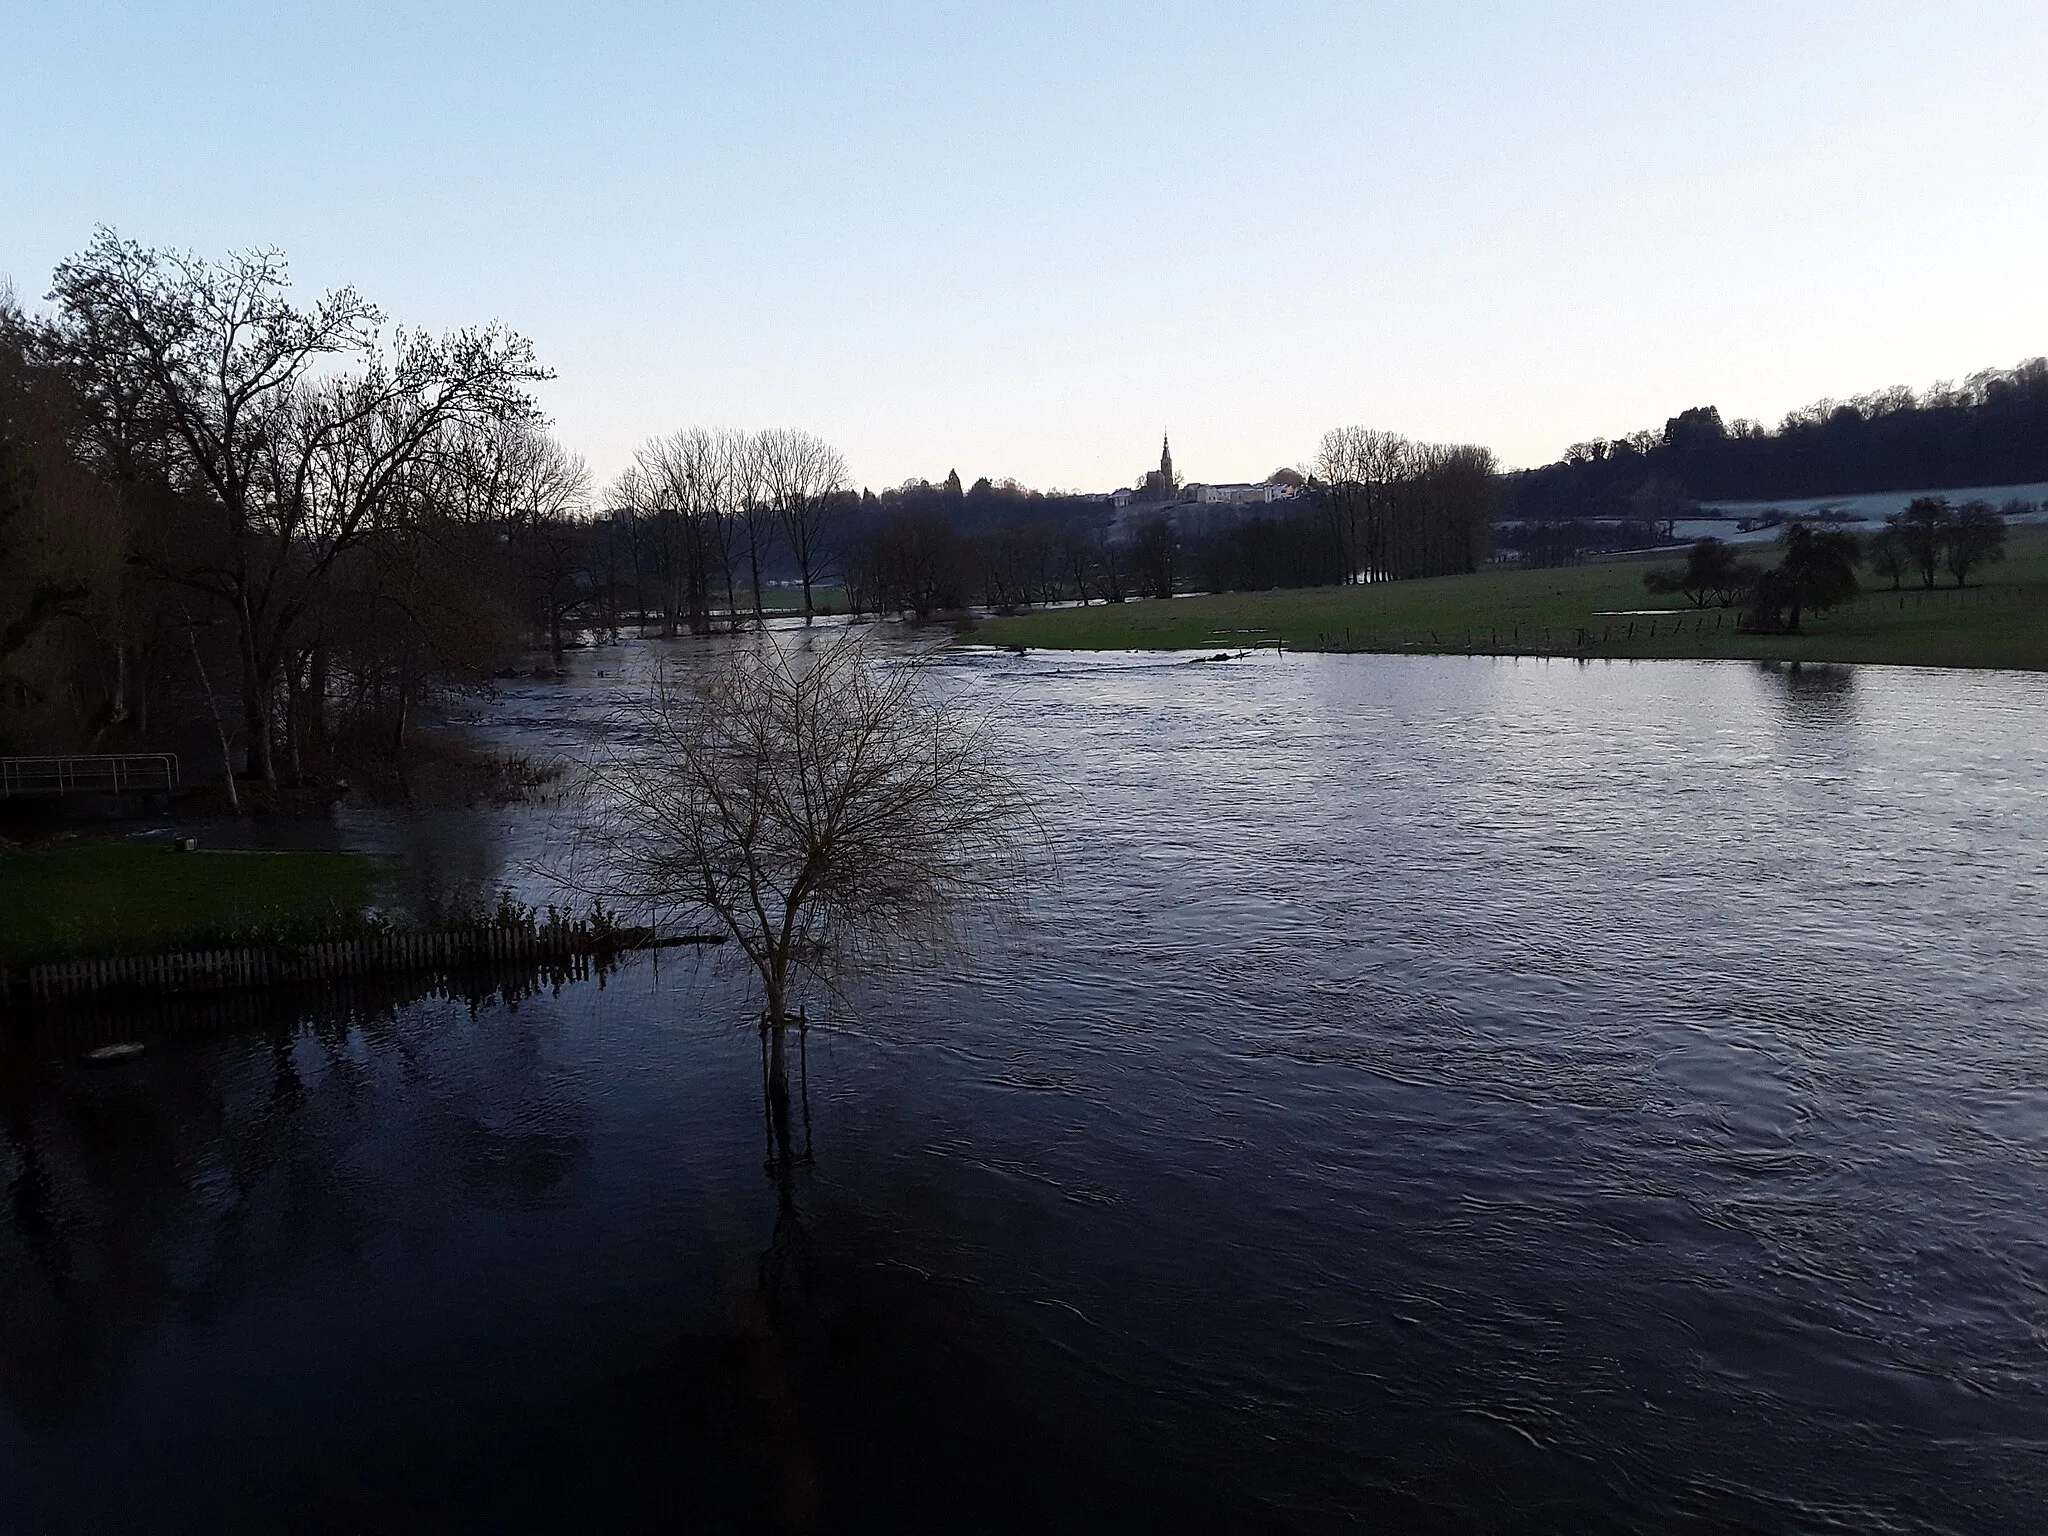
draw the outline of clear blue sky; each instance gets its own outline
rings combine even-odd
[[[1816,397],[1944,378],[2048,350],[2048,5],[2032,3],[1422,4],[991,3],[482,5],[31,4],[0,20],[0,268],[28,300],[101,221],[145,242],[201,250],[281,245],[304,288],[352,281],[399,319],[435,327],[497,317],[527,332],[561,376],[546,395],[562,436],[608,476],[643,437],[689,423],[806,426],[837,442],[870,486],[950,469],[1100,489],[1143,470],[1168,425],[1182,470],[1197,479],[1244,479],[1305,457],[1324,428],[1352,422],[1493,446],[1511,464],[1546,461],[1575,439],[1653,425],[1692,403],[1770,420]]]

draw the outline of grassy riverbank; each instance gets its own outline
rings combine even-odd
[[[1682,559],[1682,552],[1544,570],[1489,569],[1472,575],[1347,588],[1332,587],[1102,604],[986,621],[970,636],[974,642],[1056,649],[1221,649],[1282,641],[1292,649],[1340,648],[1384,652],[1538,652],[1606,657],[1720,657],[2048,670],[2048,529],[2014,529],[2007,561],[1987,568],[1969,589],[1890,592],[1867,584],[1863,595],[1789,636],[1737,635],[1734,611],[1686,609],[1683,614],[1628,612],[1674,607],[1683,601],[1649,595],[1641,581],[1646,565]]]
[[[363,911],[377,896],[386,871],[380,862],[356,853],[199,851],[179,854],[160,842],[66,842],[0,855],[0,965],[81,956],[105,956],[165,949],[267,929],[306,929]]]

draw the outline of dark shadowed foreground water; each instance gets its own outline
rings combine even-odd
[[[757,1047],[735,984],[674,955],[510,1006],[427,1002],[160,1034],[136,1064],[95,1070],[49,1039],[5,1047],[0,1278],[0,1528],[25,1531],[857,1530],[2032,1531],[2048,1497],[2048,679],[1890,670],[1769,672],[1729,665],[1274,657],[1205,667],[1125,658],[961,661],[953,676],[1002,699],[1062,844],[1062,885],[950,973],[859,994],[811,1034],[807,1077],[816,1155],[784,1210],[764,1169]],[[528,810],[487,838],[444,824],[406,832],[469,875],[545,844],[548,812]],[[508,697],[499,729],[568,743],[607,685],[588,679]]]

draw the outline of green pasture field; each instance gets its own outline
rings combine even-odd
[[[1650,594],[1641,580],[1648,565],[1682,563],[1684,550],[1550,569],[1491,568],[1469,575],[1379,584],[1185,597],[1057,609],[980,623],[968,642],[1056,649],[1226,649],[1281,643],[1287,648],[1436,653],[1537,653],[1627,658],[1727,658],[2048,670],[2048,528],[2015,528],[2006,561],[1983,568],[1960,593],[1948,580],[1931,593],[1914,584],[1897,593],[1865,576],[1862,595],[1822,616],[1808,616],[1799,635],[1738,635],[1735,610],[1685,607],[1684,599]],[[1768,561],[1772,546],[1748,552]]]
[[[762,596],[763,611],[780,614],[800,613],[802,609],[802,592],[800,587],[774,587],[764,589]],[[844,587],[836,584],[818,584],[813,586],[813,600],[816,611],[823,612],[845,613],[847,606],[847,595]],[[745,607],[751,600],[750,594],[741,594],[741,606]]]
[[[168,950],[187,943],[222,941],[256,932],[307,931],[360,913],[377,898],[387,871],[382,863],[361,854],[339,852],[174,851],[163,842],[75,842],[37,846],[0,855],[0,964]]]

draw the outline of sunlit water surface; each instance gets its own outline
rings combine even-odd
[[[1057,848],[1057,876],[944,973],[866,983],[813,1015],[807,1084],[814,1154],[785,1207],[765,1169],[758,1050],[739,979],[676,952],[506,1007],[437,1002],[158,1034],[134,1064],[97,1070],[47,1036],[1,1050],[0,1530],[1184,1529],[2034,1531],[2048,1496],[2048,680],[2018,675],[1362,657],[1175,660],[974,656],[946,671],[1002,711]],[[564,811],[538,805],[507,814],[344,820],[348,836],[403,845],[433,880],[533,883],[530,865],[564,845]],[[638,649],[561,683],[516,685],[488,715],[501,740],[577,751]]]

